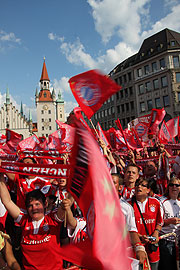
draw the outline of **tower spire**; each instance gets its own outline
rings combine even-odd
[[[10,97],[9,92],[9,88],[7,86],[6,93],[6,104],[9,105],[10,103]]]
[[[47,71],[46,65],[45,62],[45,56],[44,59],[42,71],[40,82],[45,80],[46,81],[50,81],[49,78]]]
[[[22,117],[23,115],[23,105],[21,100],[21,106],[20,113]]]

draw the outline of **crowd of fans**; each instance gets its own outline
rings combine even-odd
[[[138,151],[129,150],[126,152],[113,151],[99,138],[99,147],[106,160],[116,190],[119,197],[121,207],[126,223],[132,250],[135,258],[139,259],[139,270],[143,269],[149,263],[149,269],[156,270],[177,269],[178,256],[179,252],[178,245],[180,233],[180,206],[179,195],[180,191],[179,164],[179,156],[177,150],[170,154],[166,148],[166,145],[160,144],[155,147]],[[13,269],[17,270],[22,269],[29,270],[36,269],[40,270],[79,269],[83,269],[65,260],[62,260],[60,246],[82,241],[88,237],[86,229],[86,222],[81,210],[72,196],[66,189],[67,185],[67,178],[55,179],[51,179],[31,175],[25,176],[20,174],[6,173],[0,173],[0,221],[1,231],[0,236],[1,246],[0,269]],[[32,164],[38,161],[30,157],[25,157],[20,162]],[[68,154],[62,159],[64,164],[68,164]],[[170,162],[171,156],[175,157]]]

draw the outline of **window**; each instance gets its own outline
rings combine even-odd
[[[111,108],[109,108],[108,110],[108,114],[110,117],[111,113]]]
[[[180,83],[180,72],[177,72],[176,75],[176,83]]]
[[[152,110],[153,106],[152,104],[152,100],[149,100],[147,101],[148,111]]]
[[[175,41],[173,39],[171,42],[171,46],[175,46]]]
[[[128,75],[128,80],[131,81],[132,77],[131,76],[131,72],[129,72]]]
[[[111,101],[114,101],[114,95],[111,96]]]
[[[122,83],[122,77],[119,77],[120,86]]]
[[[130,103],[131,110],[134,110],[134,102],[132,100]]]
[[[179,61],[179,57],[177,56],[173,56],[173,62],[174,68],[178,68],[180,66]]]
[[[140,104],[140,110],[141,112],[145,112],[145,104],[146,103],[142,102]]]
[[[153,85],[154,89],[158,89],[159,87],[158,79],[154,79],[156,80],[153,80]]]
[[[140,68],[138,69],[137,70],[137,76],[140,77],[142,76],[142,69]]]
[[[128,95],[128,89],[126,87],[125,92],[125,96],[127,99]]]
[[[111,107],[111,113],[113,114],[115,111],[114,107]]]
[[[101,117],[104,117],[104,111],[101,111]]]
[[[46,134],[46,137],[48,137],[48,134]]]
[[[147,74],[149,73],[149,65],[145,65],[147,66],[144,66],[144,73]]]
[[[126,111],[129,111],[129,103],[124,104],[126,105]]]
[[[131,87],[129,87],[129,91],[130,95],[133,95],[133,88]]]
[[[44,86],[46,86],[46,82],[44,82]]]
[[[122,77],[124,78],[124,83],[128,82],[127,81],[126,74]]]
[[[158,63],[154,62],[152,64],[152,70],[153,72],[157,71],[157,64]]]
[[[47,97],[47,93],[45,91],[44,93],[44,97],[46,98]]]
[[[117,112],[119,115],[120,111],[120,105],[118,105],[117,108]]]
[[[44,119],[42,117],[42,122],[44,122]]]
[[[162,87],[166,87],[168,85],[167,81],[167,77],[165,76],[163,77],[161,77],[161,83]]]
[[[44,110],[41,110],[41,114],[44,114]]]
[[[178,92],[178,102],[180,102],[180,92]]]
[[[119,92],[116,93],[116,98],[119,99]]]
[[[159,64],[160,62],[160,67],[161,69],[165,68],[165,59],[163,57],[161,60],[160,58]]]
[[[51,126],[49,126],[49,130],[51,130]]]
[[[161,106],[160,98],[156,98],[155,101],[155,105],[157,109],[162,107]]]
[[[124,128],[125,124],[125,119],[122,119],[122,125]]]
[[[42,126],[42,130],[44,130],[44,126]]]
[[[48,114],[51,114],[51,110],[48,110]]]
[[[60,118],[62,118],[62,114],[60,114]]]
[[[145,88],[147,92],[151,91],[151,82],[149,81],[145,83]]]
[[[105,116],[107,116],[107,108],[105,111]]]
[[[51,122],[51,118],[49,118],[49,122]]]
[[[125,110],[124,108],[124,104],[122,104],[121,107],[122,112],[126,111]]]
[[[165,107],[170,105],[169,96],[165,96],[163,97],[164,107]]]
[[[139,86],[139,94],[143,94],[145,92],[144,89],[144,85],[142,84],[140,85]]]
[[[124,91],[122,90],[120,91],[121,99],[124,97]]]

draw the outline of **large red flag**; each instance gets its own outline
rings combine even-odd
[[[176,117],[172,119],[171,119],[167,122],[166,123],[168,129],[171,137],[173,138],[177,136],[178,135],[179,123],[179,117],[180,116]]]
[[[59,121],[60,120],[56,120],[57,125],[58,124],[60,131],[61,129],[61,134],[63,134],[62,139],[61,137],[62,143],[68,143],[72,145],[74,142],[74,138],[75,128],[69,125]]]
[[[130,269],[130,261],[128,258],[127,248],[128,244],[127,234],[124,217],[120,205],[118,196],[116,191],[108,168],[97,143],[92,136],[87,130],[81,128],[77,128],[74,149],[71,161],[71,175],[70,180],[68,183],[68,188],[80,207],[87,221],[87,225],[88,239],[81,243],[75,245],[67,246],[66,251],[62,253],[69,260],[88,269],[111,270]],[[74,254],[74,250],[78,250],[81,251],[76,257]],[[93,262],[95,266],[91,266]],[[68,252],[68,257],[66,256]]]
[[[148,136],[148,132],[151,116],[151,114],[147,114],[149,115],[145,115],[134,119],[130,122],[128,124],[128,128],[131,130],[133,127],[137,133],[137,134],[141,139],[144,142],[148,142],[149,140]]]
[[[151,113],[151,117],[149,127],[148,133],[151,134],[158,134],[159,130],[159,125],[163,120],[166,113],[164,109],[164,108],[160,109],[152,109]]]
[[[78,103],[82,110],[89,119],[91,118],[94,113],[100,109],[102,105],[109,97],[117,92],[122,88],[118,85],[106,75],[102,74],[100,71],[96,70],[91,70],[86,72],[85,72],[70,78],[69,83],[73,94]]]
[[[7,153],[15,153],[17,151],[17,147],[19,143],[22,139],[22,135],[19,134],[9,129],[6,129],[6,144],[1,147],[2,150]]]

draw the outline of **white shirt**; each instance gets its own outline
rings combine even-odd
[[[126,201],[122,198],[120,198],[120,202],[121,208],[125,218],[127,227],[127,230],[131,232],[138,232],[137,229],[135,220],[134,211],[133,207]]]

